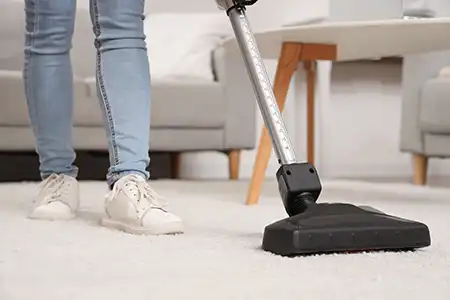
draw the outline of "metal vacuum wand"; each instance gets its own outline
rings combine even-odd
[[[313,165],[308,163],[298,163],[284,122],[277,104],[271,84],[252,31],[245,12],[246,6],[255,4],[258,0],[216,0],[217,4],[220,9],[225,10],[231,22],[240,51],[253,87],[262,116],[272,142],[274,150],[281,165],[276,174],[280,194],[287,213],[291,216],[300,214],[316,202],[321,192],[321,184],[316,171]]]
[[[262,59],[251,28],[246,15],[245,6],[254,4],[258,0],[216,0],[219,9],[225,10],[229,18],[245,63],[248,74],[252,83],[263,119],[272,141],[279,163],[284,165],[296,162],[296,157],[283,120],[281,116],[265,66]]]

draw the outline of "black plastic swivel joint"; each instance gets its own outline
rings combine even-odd
[[[322,189],[321,183],[315,167],[311,164],[307,163],[296,163],[292,164],[282,165],[277,172],[276,175],[278,182],[278,188],[287,213],[291,217],[303,213],[310,205],[314,205],[317,200],[318,199]]]

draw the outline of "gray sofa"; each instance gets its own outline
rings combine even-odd
[[[256,100],[241,58],[229,55],[220,47],[210,54],[212,59],[211,67],[214,72],[216,79],[210,82],[195,80],[164,82],[152,81],[151,151],[161,151],[175,153],[174,158],[178,158],[178,154],[187,151],[218,151],[228,154],[230,159],[230,177],[235,179],[238,175],[239,151],[243,149],[251,149],[255,147]],[[34,150],[34,139],[28,118],[21,74],[23,61],[22,57],[24,18],[23,1],[16,1],[16,4],[0,4],[0,128],[0,151],[21,151]],[[76,100],[74,112],[74,129],[73,144],[76,150],[107,150],[107,142],[102,123],[102,117],[96,91],[94,78],[95,58],[92,29],[88,11],[83,8],[78,8],[76,29],[73,44],[72,56],[74,71]]]
[[[403,59],[402,113],[401,120],[400,145],[401,151],[412,155],[413,171],[413,183],[419,185],[425,185],[427,181],[428,162],[430,158],[450,158],[450,121],[449,117],[450,107],[450,73],[448,68],[450,64],[450,51],[439,52],[408,56]],[[421,1],[423,7],[437,17],[450,17],[450,3],[446,0],[438,1]]]
[[[403,65],[403,92],[401,126],[400,142],[401,152],[412,153],[413,173],[413,183],[419,185],[424,185],[427,181],[427,176],[428,162],[429,158],[446,158],[450,157],[450,120],[448,116],[450,109],[450,76],[440,73],[444,68],[450,65],[450,51],[434,53],[405,57]]]

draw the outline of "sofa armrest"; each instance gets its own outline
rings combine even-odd
[[[423,138],[419,124],[419,117],[422,94],[422,89],[425,83],[430,79],[438,76],[443,67],[450,65],[450,51],[437,52],[415,55],[406,56],[403,61],[402,82],[401,128],[400,129],[400,150],[403,152],[423,153]]]
[[[422,91],[423,87],[427,81],[438,76],[443,67],[450,65],[450,51],[439,51],[441,52],[426,53],[417,55],[405,56],[403,64],[402,101],[401,114],[400,150],[406,152],[423,153],[424,144],[423,143],[423,135],[420,130],[419,121],[420,106],[422,102]],[[405,15],[436,17],[446,17],[450,16],[450,6],[448,1],[444,0],[431,1],[429,0],[404,0],[404,7]]]
[[[213,53],[213,63],[216,80],[220,83],[223,88],[225,98],[226,116],[224,138],[225,149],[254,149],[256,142],[256,97],[243,61],[240,55],[228,53],[223,47],[219,47]]]

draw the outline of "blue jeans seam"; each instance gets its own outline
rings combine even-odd
[[[32,48],[34,44],[35,40],[34,38],[34,34],[36,31],[38,25],[39,19],[39,15],[37,11],[36,5],[33,6],[34,9],[33,14],[34,12],[34,17],[32,30],[28,36],[27,41],[28,51],[25,51],[25,59],[26,65],[25,67],[26,69],[24,73],[23,72],[24,80],[29,82],[31,79],[31,69],[32,71],[31,62],[32,62],[31,57],[30,48]],[[31,85],[27,83],[26,88],[26,94],[28,101],[32,95],[31,89]],[[32,107],[29,102],[27,106]],[[33,111],[32,115],[35,113]]]
[[[102,64],[102,60],[99,42],[98,41],[98,37],[101,33],[101,29],[100,24],[98,18],[98,4],[97,0],[90,0],[93,2],[94,14],[95,31],[96,39],[95,45],[97,50],[97,65],[96,69],[98,81],[99,88],[101,96],[101,100],[104,106],[107,120],[110,132],[112,148],[112,156],[113,160],[116,165],[120,162],[119,156],[118,149],[115,137],[116,137],[114,120],[113,119],[111,110],[111,106],[108,99],[104,82],[103,75]]]

